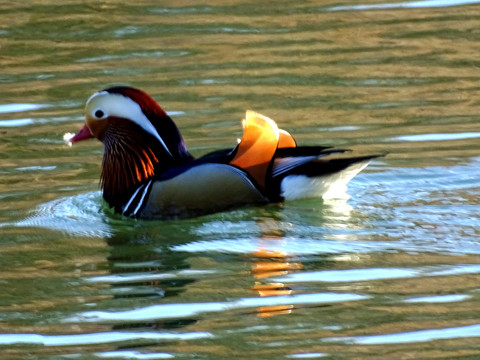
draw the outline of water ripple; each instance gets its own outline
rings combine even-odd
[[[331,270],[311,272],[292,273],[272,280],[282,282],[343,282],[366,281],[403,278],[437,276],[448,276],[466,274],[475,274],[480,273],[480,265],[476,264],[469,264],[467,265],[441,266],[433,267],[420,267],[415,269],[409,268],[371,268],[361,269]]]
[[[239,253],[248,254],[257,251],[261,249],[272,252],[279,252],[288,255],[330,254],[339,253],[377,251],[381,249],[390,249],[394,246],[389,242],[363,241],[319,240],[286,237],[281,239],[275,238],[271,239],[265,238],[244,238],[216,240],[198,241],[180,245],[173,246],[172,249],[176,251],[195,252],[210,252]]]
[[[316,304],[331,303],[363,300],[370,297],[366,295],[347,293],[314,293],[312,294],[302,294],[279,296],[274,296],[259,298],[243,298],[229,302],[216,302],[154,305],[131,310],[119,311],[90,311],[81,313],[66,320],[68,322],[93,322],[116,321],[146,321],[188,317],[209,312],[219,312],[236,309],[240,309],[254,307],[309,304]]]
[[[21,103],[14,103],[12,104],[0,104],[0,113],[7,113],[22,112],[36,110],[50,106],[46,104]]]
[[[188,55],[189,53],[188,51],[176,50],[171,50],[169,51],[155,51],[135,52],[131,52],[123,54],[110,55],[106,55],[95,57],[79,58],[81,59],[75,60],[80,63],[87,62],[112,61],[116,61],[121,60],[139,58],[149,58],[172,57],[179,57]]]
[[[34,344],[48,346],[63,346],[101,344],[137,340],[191,340],[212,337],[212,333],[206,332],[174,333],[161,332],[118,332],[89,333],[85,334],[59,335],[21,334],[0,334],[0,345],[27,344]]]
[[[4,120],[0,120],[0,127],[16,127],[30,125],[36,122],[35,121],[35,120],[31,118],[26,118],[22,119]]]
[[[325,338],[324,341],[338,341],[366,345],[393,344],[423,342],[444,339],[450,339],[472,337],[480,337],[480,324],[471,325],[439,329],[433,329],[416,331],[399,333],[375,335],[367,336],[347,337],[340,338],[336,337],[329,338]]]
[[[71,196],[59,198],[47,203],[42,204],[35,210],[31,216],[26,219],[13,223],[8,223],[0,224],[0,227],[4,226],[27,227],[38,227],[56,230],[65,232],[71,235],[99,237],[108,237],[111,233],[110,226],[105,222],[105,218],[98,215],[101,211],[101,197],[100,192],[90,192]]]
[[[429,134],[407,135],[394,138],[393,140],[408,141],[443,141],[458,140],[476,138],[480,137],[480,132],[467,132],[463,133],[449,133]]]
[[[405,302],[410,303],[445,303],[452,302],[463,301],[469,298],[469,296],[468,295],[460,294],[454,294],[452,295],[428,296],[412,298],[405,300]]]
[[[423,8],[444,7],[457,6],[461,5],[476,4],[480,2],[479,0],[423,0],[419,1],[404,2],[394,3],[372,4],[348,5],[331,7],[326,10],[331,11],[337,11],[360,10],[368,10],[387,9],[410,8]]]
[[[161,359],[169,359],[174,358],[174,355],[167,353],[143,353],[136,351],[107,351],[109,352],[97,353],[95,355],[102,358],[113,358],[117,359],[121,358],[130,359],[146,360]]]
[[[216,272],[213,270],[182,270],[175,273],[138,273],[116,274],[101,276],[94,277],[85,279],[89,282],[98,283],[108,283],[112,284],[125,283],[140,281],[151,281],[160,280],[175,279],[194,276],[215,274]]]
[[[299,353],[297,354],[288,355],[285,357],[293,359],[311,359],[324,357],[329,355],[325,353]]]

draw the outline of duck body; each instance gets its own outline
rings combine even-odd
[[[257,203],[265,203],[269,200],[258,190],[254,184],[241,170],[229,165],[217,163],[204,163],[189,168],[177,175],[169,179],[153,179],[147,184],[151,190],[141,211],[141,217],[149,218],[164,217],[174,217],[193,216],[213,212],[225,210],[243,205]],[[132,207],[123,209],[128,211],[127,215],[137,216],[137,213],[131,213]]]
[[[105,201],[119,213],[130,217],[154,219],[196,216],[235,208],[249,204],[261,204],[301,198],[329,196],[332,192],[344,190],[348,182],[376,156],[337,158],[330,156],[346,151],[323,147],[298,147],[292,136],[279,128],[272,120],[252,111],[247,111],[242,138],[236,148],[215,151],[195,160],[189,153],[178,129],[172,120],[149,95],[140,90],[128,87],[113,87],[91,95],[86,106],[86,125],[69,141],[76,142],[94,137],[103,142],[105,150],[102,165],[101,185]]]

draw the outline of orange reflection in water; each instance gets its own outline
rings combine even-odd
[[[272,277],[284,275],[303,268],[302,264],[298,262],[290,262],[288,259],[292,257],[285,252],[273,251],[260,248],[260,249],[250,254],[255,260],[251,263],[252,269],[252,273],[255,279],[266,279]],[[287,295],[293,294],[293,290],[287,287],[282,283],[267,282],[261,281],[255,281],[252,290],[258,293],[261,297]],[[292,305],[281,305],[277,306],[271,306],[259,307],[257,311],[259,317],[267,317],[275,315],[289,314],[295,306]]]

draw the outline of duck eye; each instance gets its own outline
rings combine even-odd
[[[96,110],[94,114],[96,118],[101,118],[105,115],[103,111],[101,110]]]

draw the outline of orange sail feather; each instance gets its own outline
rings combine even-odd
[[[240,168],[247,172],[257,183],[261,189],[265,189],[265,185],[267,172],[278,145],[280,136],[278,127],[274,121],[264,116],[253,111],[247,111],[244,123],[244,133],[238,147],[235,155],[230,164]]]

